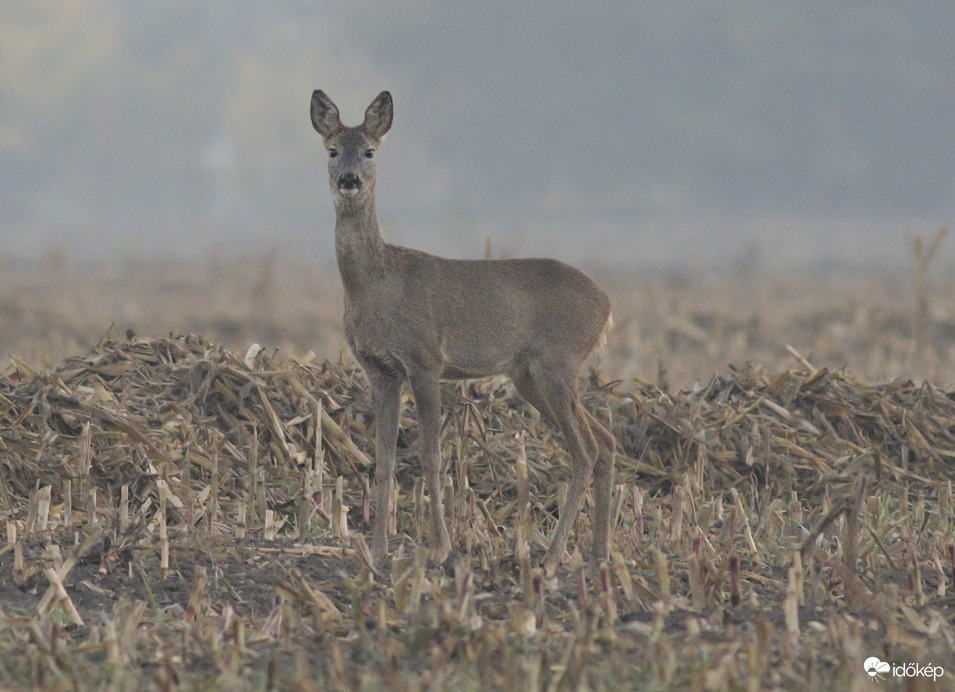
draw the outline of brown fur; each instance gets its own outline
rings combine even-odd
[[[593,556],[602,560],[608,555],[610,499],[615,447],[614,437],[579,404],[575,381],[582,363],[603,338],[611,322],[609,297],[582,272],[552,259],[452,260],[384,243],[380,235],[375,210],[375,152],[393,122],[393,104],[389,92],[382,92],[367,109],[364,122],[355,128],[342,126],[337,108],[321,90],[313,92],[311,118],[329,151],[330,184],[336,211],[336,254],[345,292],[345,334],[370,383],[376,420],[376,462],[372,554],[380,563],[387,554],[387,518],[389,514],[402,382],[409,380],[414,395],[421,432],[420,455],[430,494],[430,534],[432,558],[442,563],[452,550],[444,518],[440,449],[440,378],[475,378],[506,372],[522,396],[542,412],[564,435],[572,460],[572,479],[565,505],[543,561],[551,572],[564,554],[569,533],[593,476],[595,491]]]

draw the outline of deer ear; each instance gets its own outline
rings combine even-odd
[[[393,119],[393,101],[389,91],[382,91],[369,106],[365,113],[365,118],[363,126],[368,133],[379,140],[383,139],[385,135],[391,127]]]
[[[328,96],[322,90],[314,90],[311,100],[311,119],[314,127],[318,133],[327,138],[341,127],[341,123],[338,109]]]

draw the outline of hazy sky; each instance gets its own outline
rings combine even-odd
[[[390,240],[453,256],[480,256],[488,237],[496,251],[638,266],[732,260],[754,244],[775,264],[811,260],[831,263],[904,260],[907,233],[931,234],[955,212],[955,140],[952,136],[955,4],[893,2],[465,3],[407,0],[392,2],[225,4],[162,1],[145,4],[105,0],[81,4],[6,2],[0,42],[0,235],[6,255],[30,255],[55,245],[76,256],[202,255],[217,245],[243,251],[277,247],[288,256],[331,257],[333,216],[324,168],[324,153],[306,113],[312,88],[321,87],[338,103],[345,123],[356,123],[379,90],[388,88],[395,98],[395,125],[379,156],[379,216]]]

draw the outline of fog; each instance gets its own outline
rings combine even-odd
[[[395,124],[379,155],[378,213],[387,240],[455,257],[482,257],[488,240],[495,255],[551,255],[565,260],[636,268],[761,262],[771,266],[896,264],[908,261],[907,239],[950,224],[955,208],[955,139],[952,135],[955,5],[943,2],[826,2],[444,3],[433,0],[332,3],[236,3],[7,0],[0,27],[0,259],[17,262],[55,251],[76,259],[184,258],[272,251],[326,265],[332,263],[334,218],[321,143],[307,116],[311,91],[321,87],[338,103],[345,124],[356,124],[377,92],[388,88],[395,98]]]

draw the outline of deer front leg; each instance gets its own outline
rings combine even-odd
[[[440,428],[441,408],[439,381],[437,375],[428,372],[410,375],[410,382],[414,394],[420,429],[419,440],[420,457],[430,496],[430,533],[431,559],[438,563],[442,563],[448,558],[451,548],[449,536],[445,523],[442,486],[443,470],[440,452]]]
[[[397,437],[399,420],[400,398],[402,379],[381,370],[369,362],[361,362],[370,383],[376,424],[376,450],[375,481],[372,500],[374,512],[372,547],[372,556],[376,564],[381,564],[387,555],[388,543],[388,520],[392,512],[391,502]]]

